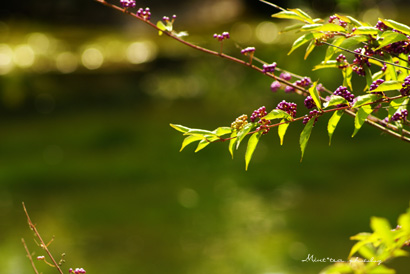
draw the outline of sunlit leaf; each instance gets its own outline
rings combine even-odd
[[[362,245],[358,251],[362,257],[367,258],[365,259],[370,259],[375,257],[376,255],[376,251],[373,245]]]
[[[237,131],[233,131],[231,134],[230,138],[232,138],[229,141],[229,151],[233,159],[234,155],[234,150],[237,140],[236,135],[237,137]]]
[[[340,47],[349,49],[350,48],[357,47],[357,45],[361,43],[366,42],[368,38],[366,36],[362,35],[355,35],[357,36],[350,37],[346,39],[341,43]]]
[[[407,36],[400,33],[388,30],[382,33],[378,39],[379,45],[376,49],[377,50],[382,48],[392,43],[398,42],[401,41],[407,41]]]
[[[307,22],[311,23],[315,23],[314,22],[311,17],[307,13],[302,10],[297,8],[298,9],[288,9],[289,11],[294,12],[297,14]]]
[[[353,34],[360,35],[377,35],[380,31],[380,30],[374,27],[366,26],[359,26],[361,27],[357,27],[356,30],[354,30]]]
[[[216,134],[212,131],[200,129],[190,129],[183,135],[212,135],[217,136],[217,134]]]
[[[403,87],[402,86],[403,81],[397,81],[394,80],[390,81],[386,81],[381,84],[375,89],[369,92],[381,92],[393,90],[399,90]]]
[[[386,80],[398,80],[397,75],[397,73],[396,66],[388,64],[386,64]],[[392,56],[389,54],[385,53],[384,56],[386,61],[391,62],[389,63],[394,63]],[[407,65],[406,63],[405,65]]]
[[[314,39],[315,39],[315,35],[311,33],[309,33],[304,35],[299,37],[299,38],[295,40],[291,48],[291,49],[288,54],[289,55],[295,50],[301,46],[309,42]]]
[[[286,112],[282,110],[278,109],[273,109],[273,110],[263,117],[261,118],[267,120],[280,119],[284,119],[291,120],[292,118],[292,116]]]
[[[205,139],[203,140],[201,140],[198,144],[197,148],[196,148],[195,152],[197,152],[201,150],[210,144],[210,142]]]
[[[391,269],[387,267],[385,265],[379,264],[381,265],[373,266],[369,265],[369,267],[373,268],[368,271],[365,273],[372,274],[394,274],[397,272],[393,269]]]
[[[350,240],[354,240],[363,241],[368,239],[374,234],[366,232],[362,232],[360,233],[359,233],[355,235],[350,237]]]
[[[313,116],[308,122],[305,126],[300,136],[300,140],[301,156],[301,162],[303,159],[304,153],[312,131],[316,116]]]
[[[382,96],[378,94],[365,94],[367,95],[363,95],[356,97],[356,101],[353,106],[355,108],[357,108],[369,103],[375,102],[380,99],[382,98]]]
[[[306,25],[301,28],[302,31],[307,31],[326,32],[346,32],[346,29],[339,25],[328,23],[326,24],[314,24]]]
[[[276,18],[285,19],[293,19],[298,20],[304,22],[306,22],[307,21],[305,16],[299,13],[294,11],[289,11],[290,10],[286,11],[281,11],[277,13],[272,15],[272,17]],[[309,21],[308,21],[309,23],[311,22]]]
[[[322,109],[320,97],[319,93],[317,89],[317,81],[312,84],[312,86],[308,89],[309,93],[313,100],[317,108],[321,110]]]
[[[344,112],[343,110],[337,110],[339,111],[335,111],[332,116],[329,120],[327,128],[329,137],[329,145],[331,145],[331,140],[334,132]]]
[[[323,69],[334,68],[338,68],[338,65],[336,61],[334,60],[330,60],[326,62],[321,62],[320,64],[315,66],[313,69],[314,70]]]
[[[169,125],[178,131],[185,133],[189,131],[190,129],[190,128],[180,125],[175,124],[171,124]]]
[[[286,121],[284,120],[282,120],[281,123],[282,123],[284,124],[279,125],[278,128],[278,135],[280,139],[280,145],[283,145],[284,137],[288,128],[290,124],[291,123],[283,123],[284,122]]]
[[[205,137],[197,135],[191,135],[187,137],[186,137],[183,142],[180,150],[181,152],[185,147],[193,142],[201,140],[203,140]]]
[[[380,237],[388,244],[390,244],[394,241],[393,236],[391,229],[391,227],[387,219],[378,217],[372,217],[371,220],[370,225],[374,232]]]
[[[165,31],[167,30],[167,28],[162,21],[158,21],[156,25],[160,30],[159,31],[159,35],[161,36],[164,30]]]
[[[299,29],[305,25],[306,24],[293,24],[295,25],[288,26],[284,28],[284,29],[279,32],[282,33],[290,31]]]
[[[366,66],[368,65],[363,65],[363,67],[365,71],[366,85],[365,90],[368,90],[373,82],[372,75],[372,71],[371,73],[370,67]]]
[[[389,105],[388,112],[388,117],[390,118],[397,110],[405,108],[407,104],[409,99],[407,98],[397,98],[399,99],[392,100]]]
[[[357,27],[363,26],[366,24],[350,16],[346,16],[346,18],[348,18],[352,24],[353,24]]]
[[[353,70],[351,66],[348,66],[342,70],[343,76],[343,86],[349,87],[352,91],[353,89],[351,80],[352,78]]]
[[[308,46],[306,50],[306,52],[304,57],[305,61],[307,58],[314,49],[316,45],[315,41],[313,39]]]
[[[342,51],[341,50],[335,47],[331,46],[329,46],[326,51],[326,56],[325,54],[324,62],[326,62],[330,60],[336,52]],[[343,36],[339,36],[341,37],[336,37],[332,43],[332,45],[336,46],[340,46],[340,44],[347,38]]]
[[[356,114],[355,120],[354,123],[355,129],[352,135],[352,137],[354,137],[360,129],[364,123],[369,114],[372,112],[372,107],[369,105],[363,105],[358,111]]]
[[[248,166],[254,152],[259,141],[259,139],[262,134],[261,130],[252,134],[248,141],[248,143],[245,155],[246,171],[248,168]]]
[[[383,19],[379,18],[379,20],[383,22],[384,24],[393,29],[395,29],[407,35],[410,35],[410,27],[406,25],[395,21],[390,19]]]
[[[252,129],[255,125],[255,123],[247,123],[237,134],[237,135],[236,149],[238,149],[240,144],[245,137]]]
[[[222,136],[226,134],[230,134],[232,132],[232,128],[230,127],[218,127],[217,129],[213,131],[217,136]]]
[[[324,103],[323,106],[324,108],[328,108],[328,107],[337,105],[341,104],[345,104],[348,105],[349,103],[346,99],[340,96],[336,95],[331,95],[330,100]]]

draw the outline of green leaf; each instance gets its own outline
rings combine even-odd
[[[210,144],[210,142],[205,139],[201,140],[198,144],[197,149],[196,147],[195,153],[201,150]]]
[[[369,105],[363,105],[358,111],[356,114],[354,125],[355,127],[354,134],[353,132],[352,137],[354,137],[360,129],[364,123],[369,114],[372,112],[372,107]]]
[[[327,128],[329,137],[329,147],[331,144],[331,140],[334,132],[344,112],[343,110],[337,110],[339,111],[335,111],[332,116],[329,120]]]
[[[315,121],[316,116],[312,116],[311,118],[305,126],[300,136],[301,157],[301,162],[303,159],[304,153],[313,128],[313,125]]]
[[[374,247],[375,246],[368,244],[370,245],[363,245],[358,251],[362,257],[367,258],[365,259],[370,259],[375,257],[376,255],[376,251]]]
[[[340,96],[336,95],[331,95],[330,100],[324,103],[323,107],[326,108],[327,108],[331,106],[339,105],[340,104],[344,104],[349,105],[349,102],[344,98]]]
[[[316,87],[317,87],[317,81],[312,84],[312,85],[309,89],[310,96],[311,96],[313,100],[316,105],[316,106],[320,111],[322,108],[320,98],[319,92],[318,91]]]
[[[398,80],[397,75],[396,66],[388,64],[386,64],[386,80]],[[394,63],[394,61],[391,55],[386,53],[384,53],[385,57],[385,60],[391,63]]]
[[[350,237],[350,240],[354,240],[363,241],[367,240],[371,237],[372,237],[373,234],[371,233],[366,232],[362,232],[360,233],[359,233],[355,235]]]
[[[230,138],[231,138],[229,142],[229,151],[233,159],[234,155],[234,150],[237,140],[237,132],[236,130],[232,132]]]
[[[232,133],[232,128],[230,127],[218,127],[217,129],[213,131],[217,136],[221,136]]]
[[[286,112],[282,110],[277,109],[273,109],[273,110],[263,117],[261,118],[266,120],[279,119],[283,119],[292,120],[292,116]]]
[[[382,33],[378,39],[379,45],[376,49],[377,50],[382,48],[392,43],[398,42],[401,41],[407,41],[407,36],[393,31],[387,30]]]
[[[390,102],[388,110],[388,117],[390,118],[398,109],[402,109],[405,108],[408,102],[408,98],[399,98]]]
[[[158,21],[156,25],[160,30],[159,31],[159,35],[161,36],[164,30],[165,31],[167,30],[167,28],[162,21]]]
[[[188,132],[184,133],[184,135],[205,135],[218,136],[213,132],[208,130],[198,129],[189,129]]]
[[[247,123],[237,134],[237,135],[236,149],[238,149],[240,144],[245,137],[252,129],[255,125],[255,123]]]
[[[304,35],[299,37],[299,38],[295,40],[291,48],[291,49],[288,54],[289,55],[295,50],[301,46],[305,44],[313,39],[315,39],[315,35],[311,33],[309,33]]]
[[[314,22],[310,16],[305,12],[303,10],[296,8],[298,9],[288,9],[289,11],[294,12],[299,15],[300,15],[301,18],[304,18],[305,21],[310,23],[314,23]]]
[[[201,140],[203,140],[205,137],[197,135],[191,135],[187,137],[186,137],[183,142],[180,150],[181,152],[185,147],[193,142]]]
[[[326,62],[330,60],[336,52],[342,51],[341,50],[337,48],[332,46],[328,46],[326,52],[325,59],[324,57],[324,62]],[[336,46],[340,46],[340,45],[346,38],[344,36],[340,36],[340,37],[335,38],[333,42],[332,41],[332,45]]]
[[[280,33],[282,33],[294,30],[299,29],[305,25],[306,24],[293,24],[295,25],[288,26],[284,28],[284,29],[279,32]]]
[[[369,69],[371,68],[366,65],[363,65],[364,71],[365,69],[366,85],[365,90],[368,90],[370,87],[373,81],[372,74],[371,70]]]
[[[350,21],[350,22],[356,26],[356,27],[360,27],[364,25],[364,23],[350,16],[346,16]]]
[[[323,69],[334,68],[338,68],[338,65],[336,61],[334,60],[330,60],[326,62],[321,62],[320,64],[315,66],[313,69],[314,72],[314,70]]]
[[[410,211],[406,212],[408,213],[401,214],[398,220],[398,225],[400,225],[403,230],[407,232],[407,234],[410,234]]]
[[[291,123],[285,123],[278,126],[278,133],[280,140],[280,145],[283,145],[284,137],[288,128],[290,124]],[[282,120],[281,123],[285,122],[285,120]]]
[[[360,35],[379,35],[377,34],[381,31],[380,30],[374,27],[366,26],[359,26],[361,27],[357,27],[353,34]]]
[[[381,92],[395,90],[400,90],[402,87],[402,83],[405,81],[400,81],[393,80],[389,81],[386,81],[381,84],[375,89],[368,92]]]
[[[371,220],[370,225],[374,232],[380,237],[388,244],[392,244],[394,240],[390,225],[387,219],[378,217],[372,217]]]
[[[247,171],[249,163],[251,159],[257,145],[259,141],[259,139],[262,134],[261,130],[257,132],[253,133],[251,137],[249,138],[247,147],[245,155],[246,168],[245,168]]]
[[[349,49],[350,48],[357,47],[357,45],[361,43],[366,42],[368,38],[366,36],[362,35],[358,35],[351,37],[344,40],[340,46],[340,47]]]
[[[287,10],[289,11],[281,11],[272,15],[272,17],[276,18],[285,19],[292,19],[301,21],[305,23],[306,21],[310,23],[311,19],[310,20],[306,20],[306,17],[302,14],[298,12]]]
[[[314,49],[316,45],[315,41],[313,39],[308,46],[306,50],[306,52],[304,57],[305,61],[307,58]]]
[[[306,31],[325,32],[346,32],[346,29],[339,25],[334,24],[330,23],[326,23],[328,24],[312,24],[306,25],[301,28],[302,31]]]
[[[382,96],[378,94],[365,94],[367,95],[363,95],[356,97],[356,101],[354,105],[352,106],[355,108],[357,108],[369,103],[375,102],[380,99],[382,98]]]
[[[351,66],[348,66],[342,70],[343,76],[343,85],[350,88],[351,90],[353,89],[351,80],[352,78],[353,70]]]
[[[406,25],[395,21],[390,19],[380,19],[380,18],[378,19],[384,23],[384,24],[393,29],[395,29],[407,35],[410,35],[410,27]]]
[[[171,124],[169,125],[178,131],[185,133],[189,131],[190,129],[190,128],[180,125],[175,124]]]

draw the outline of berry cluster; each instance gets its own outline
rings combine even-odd
[[[269,132],[270,128],[271,127],[267,127],[271,124],[271,121],[270,120],[262,119],[257,122],[261,125],[255,129],[258,131],[262,131],[262,134],[267,134]]]
[[[344,27],[344,29],[347,25],[347,22],[346,22],[342,20],[337,16],[335,15],[333,15],[329,17],[329,21],[327,22],[331,23],[334,23],[335,20],[338,20],[340,26]]]
[[[340,54],[336,59],[338,66],[338,68],[343,69],[347,67],[348,65],[348,63],[346,59],[346,56],[342,54]]]
[[[136,1],[134,0],[120,0],[120,3],[123,8],[134,8],[136,5]]]
[[[402,85],[402,89],[401,87],[400,93],[404,96],[406,96],[410,94],[410,75],[408,76],[404,79],[404,83]]]
[[[379,85],[385,82],[383,79],[378,79],[374,81],[370,86],[369,91],[375,90]],[[374,93],[380,93],[378,92],[371,92]]]
[[[307,109],[311,109],[315,107],[316,107],[316,105],[312,97],[309,94],[309,97],[308,95],[304,101],[304,105],[305,105]]]
[[[83,274],[87,272],[82,268],[76,268],[74,271],[71,267],[69,270],[69,273],[78,274]]]
[[[231,123],[231,128],[239,131],[240,130],[247,124],[248,124],[248,120],[247,122],[248,116],[244,114],[235,119],[235,121]]]
[[[177,16],[175,15],[173,15],[171,19],[167,16],[163,16],[162,20],[167,23],[170,22],[172,24],[175,20]]]
[[[278,81],[273,81],[270,87],[272,92],[274,92],[278,91],[281,87],[281,83]]]
[[[278,104],[276,108],[277,109],[282,110],[286,112],[292,116],[294,118],[296,115],[297,109],[297,105],[295,103],[291,102],[287,102],[284,100]]]
[[[301,79],[296,81],[295,83],[297,86],[304,87],[309,87],[312,83],[311,79],[309,77],[305,77]]]
[[[147,21],[150,20],[151,16],[150,8],[146,7],[148,8],[145,8],[145,11],[143,8],[139,8],[136,14],[140,17]]]
[[[224,41],[222,40],[229,39],[230,37],[230,36],[229,32],[224,32],[221,34],[216,34],[216,33],[212,36],[219,41]]]
[[[358,48],[353,51],[358,54],[355,54],[355,59],[353,60],[353,64],[354,64],[352,68],[357,74],[361,76],[365,76],[365,71],[363,67],[366,64],[369,68],[370,66],[369,58],[362,55],[371,55],[371,53],[366,51],[366,49],[364,48]]]
[[[266,116],[267,114],[265,106],[263,106],[253,112],[250,118],[251,122],[255,122],[256,119],[259,118]]]
[[[285,92],[288,93],[294,92],[295,90],[295,88],[291,86],[286,86],[285,88]]]
[[[344,98],[350,103],[352,103],[354,99],[354,94],[353,94],[347,90],[347,87],[341,86],[340,86],[334,91],[333,95],[335,95],[340,96]]]
[[[406,120],[408,115],[408,111],[405,109],[403,110],[399,110],[394,113],[391,118],[391,121],[393,121]]]
[[[384,31],[388,28],[387,25],[385,25],[382,21],[378,21],[376,25],[375,24],[375,28],[379,29],[380,31]]]
[[[306,125],[314,116],[315,118],[315,120],[313,126],[315,125],[318,119],[318,114],[320,113],[316,110],[312,110],[312,112],[311,110],[307,116],[306,114],[302,122]]]
[[[245,55],[250,54],[248,53],[252,53],[252,55],[255,51],[255,47],[248,47],[246,48],[241,50],[241,53]]]
[[[383,46],[383,50],[391,54],[398,55],[402,53],[407,54],[409,54],[410,52],[410,44],[409,40],[405,41],[401,41],[390,44],[384,47]],[[409,36],[406,37],[409,39]]]
[[[287,81],[291,80],[292,77],[290,73],[286,72],[282,72],[284,73],[281,73],[279,77],[282,79],[287,80]]]
[[[263,64],[263,67],[262,72],[265,73],[271,72],[272,74],[275,70],[277,65],[275,62],[271,64]]]

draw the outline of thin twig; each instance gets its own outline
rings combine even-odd
[[[53,263],[53,264],[59,272],[60,274],[64,274],[60,267],[52,255],[35,226],[32,222],[30,218],[27,210],[25,206],[24,202],[22,203],[24,211],[27,217],[28,224],[31,230],[33,230],[33,231],[40,242],[40,247],[45,250],[48,255],[52,261]]]
[[[38,274],[39,274],[38,270],[37,270],[31,255],[28,248],[26,243],[25,242],[24,238],[20,239],[22,240],[22,242],[27,254],[27,256],[29,259],[33,268],[35,273]]]

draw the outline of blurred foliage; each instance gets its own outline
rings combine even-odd
[[[297,143],[299,128],[290,128],[284,146],[279,148],[275,137],[261,141],[261,148],[254,155],[252,169],[243,171],[242,150],[234,161],[222,146],[204,150],[194,156],[190,150],[179,153],[180,136],[169,127],[169,122],[213,128],[221,124],[229,125],[238,115],[249,112],[262,105],[274,107],[280,98],[269,91],[270,80],[237,65],[201,54],[157,35],[145,26],[92,1],[27,1],[17,4],[8,1],[1,7],[0,42],[0,90],[2,101],[0,127],[0,267],[6,273],[32,273],[19,238],[24,236],[31,249],[40,255],[31,238],[21,206],[23,200],[46,241],[56,236],[50,247],[55,254],[66,253],[66,267],[83,267],[90,273],[210,273],[317,273],[325,265],[300,262],[309,254],[344,258],[353,243],[348,240],[351,235],[368,230],[369,215],[385,216],[393,222],[408,204],[407,146],[398,140],[376,135],[374,129],[365,126],[354,140],[350,140],[352,120],[344,116],[329,149],[324,125],[318,122],[307,150],[318,152],[300,164]],[[322,74],[307,70],[324,56],[318,51],[302,63],[304,53],[296,51],[290,58],[286,55],[294,38],[276,34],[284,25],[269,18],[273,11],[255,1],[239,2],[237,12],[230,18],[211,17],[213,4],[227,1],[191,1],[165,2],[159,1],[144,1],[143,6],[150,6],[157,16],[177,14],[176,28],[190,32],[188,39],[201,45],[218,48],[212,36],[216,32],[228,30],[240,44],[256,46],[258,56],[300,74],[318,78],[332,89],[338,85],[338,71]],[[321,7],[323,1],[288,1],[279,5]],[[364,16],[368,7],[376,8],[375,1],[361,1],[357,6]],[[399,22],[407,9],[390,0]],[[86,67],[83,62],[85,52],[91,49],[88,56],[98,67]],[[400,259],[393,263],[398,270],[408,269],[408,262]],[[239,51],[232,42],[225,50],[239,57]],[[317,11],[332,13],[335,3],[327,0],[330,9]],[[134,55],[133,48],[145,51],[145,56]],[[295,95],[286,95],[288,100],[302,103]],[[54,273],[54,269],[44,266],[43,273]],[[26,57],[15,63],[16,52]]]

